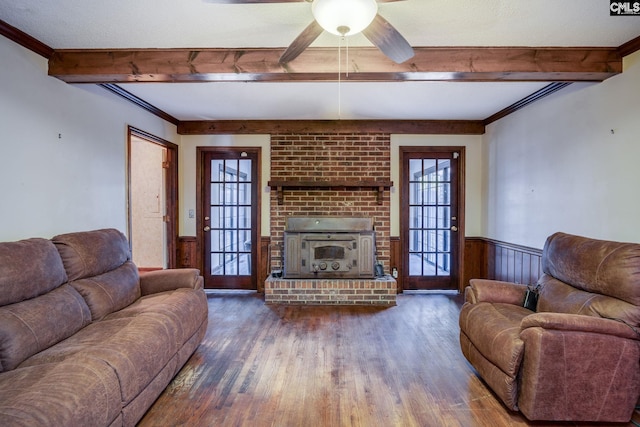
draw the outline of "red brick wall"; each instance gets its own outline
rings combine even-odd
[[[271,180],[338,181],[390,181],[390,135],[377,133],[361,134],[357,133],[323,134],[271,134]],[[389,272],[390,246],[390,199],[389,190],[385,188],[382,204],[378,204],[376,189],[368,188],[329,189],[284,190],[284,204],[278,205],[276,191],[271,189],[271,216],[270,220],[272,251],[272,268],[281,268],[280,251],[283,240],[285,220],[288,216],[317,216],[321,215],[369,217],[373,218],[376,234],[378,260],[384,265],[385,271]]]

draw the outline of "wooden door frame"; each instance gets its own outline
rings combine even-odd
[[[223,147],[199,146],[196,149],[196,251],[196,259],[197,265],[201,272],[204,272],[204,251],[205,247],[204,242],[204,218],[205,214],[203,206],[203,188],[206,177],[204,175],[204,163],[205,155],[209,153],[238,153],[245,152],[255,154],[257,158],[256,163],[256,175],[255,185],[257,186],[256,197],[255,229],[256,235],[255,250],[255,260],[252,260],[252,276],[255,281],[254,285],[256,290],[260,290],[258,283],[260,279],[259,274],[259,262],[262,258],[262,245],[260,244],[261,234],[261,222],[260,218],[261,208],[261,201],[262,175],[261,169],[262,155],[262,147],[243,147],[227,146]],[[252,222],[255,220],[252,215]]]
[[[405,182],[404,157],[406,153],[415,153],[428,155],[430,153],[459,153],[458,164],[458,184],[456,189],[458,193],[458,221],[457,242],[458,247],[457,260],[457,270],[452,278],[452,282],[459,292],[465,290],[462,281],[464,268],[465,230],[465,198],[466,155],[465,146],[399,146],[399,157],[400,183],[399,187],[400,195],[400,209],[402,212],[402,204],[404,201]],[[400,211],[400,239],[401,265],[403,289],[409,275],[408,260],[408,244],[407,240],[408,232],[408,224],[403,220],[404,214]]]
[[[127,229],[130,240],[132,235],[131,178],[131,153],[132,137],[136,137],[161,146],[167,150],[167,156],[166,163],[162,166],[166,169],[165,186],[165,212],[167,256],[167,268],[176,268],[178,232],[177,224],[179,211],[178,192],[178,146],[168,141],[144,131],[129,125],[127,128],[127,202],[128,220]],[[129,244],[131,248],[131,240]]]

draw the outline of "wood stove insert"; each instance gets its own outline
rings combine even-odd
[[[284,237],[284,278],[342,279],[347,278],[373,278],[375,273],[375,235],[372,218],[342,217],[321,217],[287,217]]]

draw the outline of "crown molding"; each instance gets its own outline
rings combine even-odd
[[[571,82],[555,82],[548,85],[524,98],[487,118],[482,122],[485,126],[498,120],[514,112],[559,90],[571,84]]]
[[[100,84],[100,86],[117,95],[159,117],[177,126],[180,122],[178,119],[140,98],[115,84],[107,83],[103,84]]]
[[[40,55],[46,59],[50,59],[54,52],[54,49],[45,44],[24,32],[10,25],[4,21],[0,19],[0,34],[12,41]]]
[[[639,50],[640,50],[640,36],[637,37],[625,43],[619,47],[618,46],[618,51],[621,56],[623,57],[631,54]]]

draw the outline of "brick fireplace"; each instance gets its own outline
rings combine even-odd
[[[291,185],[276,188],[273,184],[271,190],[271,215],[270,219],[271,239],[270,261],[272,270],[282,270],[282,255],[286,218],[293,216],[319,216],[364,217],[371,218],[375,227],[377,259],[384,267],[385,272],[389,272],[390,248],[390,135],[378,133],[311,133],[307,134],[271,134],[271,182],[304,182],[304,186]],[[390,282],[383,284],[381,279],[373,279],[367,284],[354,280],[338,283],[307,279],[296,286],[297,295],[314,294],[313,288],[321,289],[339,303],[350,304],[362,302],[362,294],[376,295],[373,300],[387,300],[390,292],[395,304],[395,281],[390,277]],[[275,284],[282,295],[283,279],[269,278],[264,286],[267,299]]]

